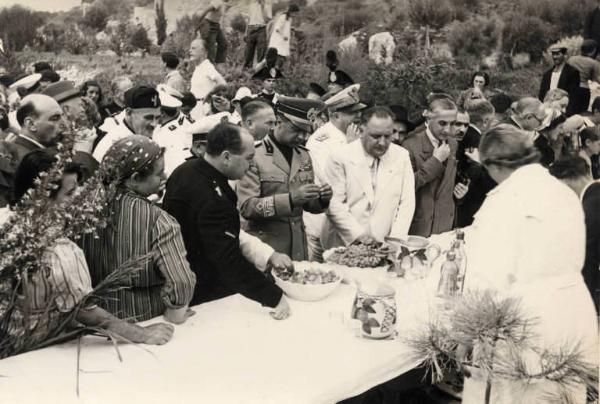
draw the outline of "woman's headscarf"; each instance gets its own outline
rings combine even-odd
[[[164,153],[164,149],[147,137],[139,135],[131,135],[116,142],[110,147],[102,161],[101,168],[104,172],[106,176],[106,182],[116,182],[120,183],[129,178],[135,173],[145,173],[152,169],[154,162],[158,160]]]

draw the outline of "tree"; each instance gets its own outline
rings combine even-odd
[[[160,46],[165,41],[166,37],[167,22],[164,10],[164,0],[156,0],[155,5],[155,12],[156,16],[155,21],[156,28],[157,44]]]
[[[148,34],[146,30],[142,25],[138,25],[133,31],[130,36],[129,43],[133,48],[144,50],[148,50],[151,44]]]
[[[484,56],[488,56],[498,48],[502,31],[502,23],[493,17],[488,18],[480,16],[474,16],[462,22],[456,21],[452,22],[448,27],[448,43],[454,55],[470,64],[472,62],[478,63]]]
[[[88,10],[84,16],[81,21],[82,25],[92,28],[96,31],[102,31],[105,27],[109,17],[109,13],[108,10],[101,6],[95,5]]]
[[[16,5],[9,8],[5,8],[0,11],[0,36],[3,41],[5,46],[16,51],[21,51],[26,45],[31,46],[33,45],[37,35],[37,30],[44,24],[45,19],[41,13],[38,13],[19,5]]]
[[[452,20],[454,12],[453,8],[449,0],[412,0],[409,4],[409,15],[414,25],[434,28],[438,29],[443,27]]]

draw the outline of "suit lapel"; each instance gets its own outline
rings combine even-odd
[[[455,172],[454,167],[456,163],[456,155],[457,143],[453,141],[449,141],[450,149],[450,155],[445,163],[445,170],[444,175],[436,191],[436,199],[438,199],[441,192],[445,192],[448,186],[454,186],[454,180]]]
[[[372,204],[374,201],[374,194],[372,186],[371,173],[369,165],[364,152],[363,151],[362,146],[358,140],[353,144],[359,147],[354,147],[353,154],[353,158],[350,159],[350,163],[355,167],[352,172],[356,180],[363,190],[368,201]]]

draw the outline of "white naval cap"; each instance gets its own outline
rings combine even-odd
[[[42,76],[40,73],[36,73],[24,77],[19,80],[18,80],[9,86],[10,89],[16,89],[20,87],[23,87],[28,90],[35,86],[40,80]]]
[[[237,90],[237,91],[232,101],[232,102],[237,101],[241,101],[243,98],[248,97],[253,97],[252,91],[247,87],[243,86]]]
[[[178,108],[182,106],[182,100],[183,96],[180,92],[173,88],[167,85],[163,84],[156,85],[156,89],[159,95],[160,103],[161,101],[161,106],[169,108]]]

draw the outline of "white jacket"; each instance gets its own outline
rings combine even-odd
[[[97,145],[93,153],[93,157],[99,162],[100,162],[110,147],[117,141],[121,139],[135,134],[124,124],[123,119],[125,111],[115,116],[106,118],[104,122],[99,129],[107,133],[106,134]]]
[[[371,177],[370,161],[363,149],[362,142],[358,140],[340,148],[332,154],[326,168],[326,176],[333,187],[333,195],[327,214],[328,219],[323,229],[321,240],[325,249],[350,243],[363,233],[367,233],[381,241],[387,236],[404,238],[408,233],[415,209],[415,181],[408,151],[392,143],[387,151],[380,159],[377,178],[376,193],[374,194]]]

